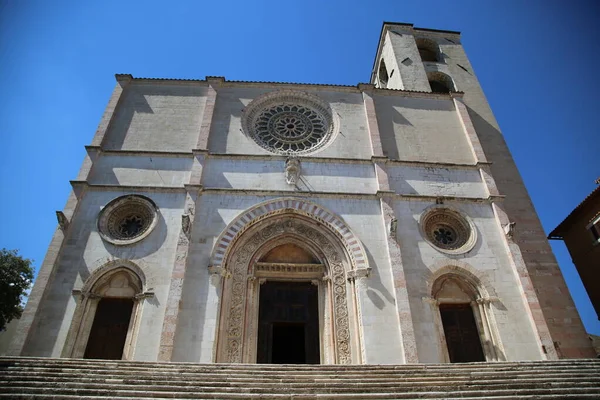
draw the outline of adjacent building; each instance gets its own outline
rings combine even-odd
[[[597,314],[600,318],[600,194],[600,185],[582,201],[548,236],[549,239],[564,240],[573,262],[579,274]]]
[[[59,223],[9,351],[14,355],[202,362],[261,363],[382,364],[554,359],[595,356],[529,197],[465,51],[458,32],[416,28],[409,24],[384,22],[369,82],[352,86],[229,81],[221,77],[192,80],[116,76],[117,83],[64,209],[57,212]]]

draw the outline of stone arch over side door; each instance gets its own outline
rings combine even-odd
[[[77,303],[71,324],[61,356],[67,358],[83,358],[98,305],[102,298],[131,298],[133,302],[133,308],[125,342],[122,359],[128,360],[132,359],[139,330],[144,299],[154,294],[145,291],[146,278],[141,268],[130,260],[109,260],[93,271],[91,275],[85,282],[81,290],[74,290],[73,294],[77,296]],[[122,276],[125,284],[118,287],[112,287],[111,280],[118,276]]]
[[[256,352],[251,347],[255,344],[256,324],[252,319],[256,312],[258,293],[260,286],[255,274],[255,265],[258,260],[260,251],[272,241],[302,242],[310,248],[317,249],[324,265],[324,274],[319,279],[319,287],[325,302],[321,340],[329,341],[331,348],[325,348],[322,362],[340,364],[361,363],[363,350],[359,303],[354,282],[354,278],[368,275],[367,259],[361,243],[343,220],[338,216],[316,204],[300,198],[278,198],[259,204],[244,212],[229,224],[216,243],[211,259],[211,271],[223,276],[216,344],[216,362],[247,363],[256,362]],[[294,273],[291,268],[288,277],[294,280]]]

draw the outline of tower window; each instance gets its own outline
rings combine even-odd
[[[442,82],[435,80],[430,80],[429,82],[432,92],[437,93],[446,93],[450,92],[450,89]]]
[[[447,75],[440,72],[431,72],[427,74],[427,75],[431,90],[434,93],[448,93],[456,90],[451,78]]]
[[[421,58],[423,62],[440,62],[439,52],[439,48],[437,44],[433,40],[421,38],[416,40],[417,48],[419,52]]]
[[[386,66],[384,61],[383,58],[380,62],[379,70],[378,72],[379,84],[380,88],[387,88],[387,86],[389,78]]]
[[[594,242],[600,243],[600,215],[593,220],[592,221],[587,227],[592,235],[594,240]]]

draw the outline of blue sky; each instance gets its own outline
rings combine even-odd
[[[34,259],[38,269],[56,226],[55,210],[62,210],[69,192],[69,180],[75,178],[84,156],[84,145],[89,144],[115,83],[114,73],[130,73],[138,77],[202,78],[207,75],[225,76],[229,80],[258,80],[355,85],[369,80],[382,21],[410,22],[419,27],[462,31],[464,45],[511,150],[547,233],[555,227],[595,186],[594,180],[600,176],[598,161],[600,137],[597,119],[600,109],[596,83],[600,61],[600,3],[592,1],[400,1],[216,1],[212,2],[100,1],[5,1],[0,2],[0,146],[5,150],[0,162],[0,221],[0,247],[19,249],[22,255]],[[600,325],[562,242],[551,243],[588,332],[600,334]]]

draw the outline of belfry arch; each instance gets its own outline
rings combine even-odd
[[[340,217],[314,203],[299,198],[280,198],[261,203],[244,212],[231,222],[217,241],[211,259],[211,270],[223,277],[221,284],[220,309],[216,341],[216,362],[257,363],[258,323],[261,286],[267,282],[308,282],[317,287],[320,358],[318,362],[325,364],[349,364],[362,362],[362,348],[359,318],[360,313],[354,278],[367,275],[369,271],[363,247],[359,240]],[[293,248],[311,256],[305,259],[283,259],[266,257],[275,250],[281,251]]]

